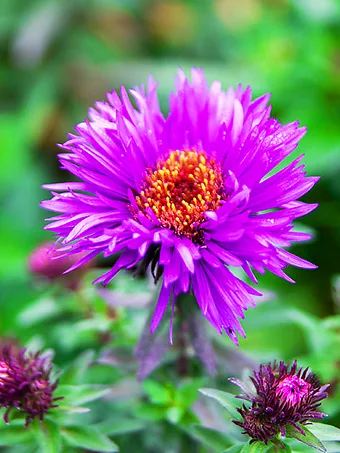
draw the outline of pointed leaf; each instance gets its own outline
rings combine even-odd
[[[311,432],[304,426],[299,424],[299,428],[302,429],[305,434],[304,436],[298,429],[297,429],[291,425],[286,426],[286,436],[289,437],[293,438],[305,444],[322,452],[326,452],[326,449],[320,440]]]
[[[199,425],[194,425],[187,431],[190,436],[199,441],[208,447],[214,452],[219,453],[225,449],[232,444],[231,440],[222,432],[214,429]]]
[[[309,426],[309,430],[319,439],[326,442],[329,441],[340,441],[340,429],[334,426],[326,424],[320,423],[313,423],[313,424]]]
[[[29,304],[28,308],[21,312],[18,317],[18,322],[20,326],[27,327],[46,321],[55,317],[62,311],[61,306],[51,295],[47,294]]]
[[[58,411],[63,411],[70,414],[74,414],[79,413],[77,414],[83,413],[87,413],[91,411],[90,409],[85,407],[79,406],[67,405],[61,404],[59,405],[58,406]]]
[[[98,399],[111,392],[111,389],[103,386],[91,385],[69,385],[59,385],[57,389],[56,396],[63,396],[65,400],[73,406],[78,406]]]
[[[6,425],[1,419],[0,428],[0,446],[7,446],[27,442],[32,439],[32,432],[29,430],[23,427],[23,423],[20,423],[20,425],[15,426],[14,421],[10,425]]]
[[[240,420],[240,415],[236,409],[240,405],[239,401],[235,397],[235,396],[229,393],[214,389],[208,388],[203,388],[198,390],[204,395],[214,399],[222,405],[227,411],[232,418],[236,420]]]
[[[108,437],[100,433],[96,428],[87,426],[70,426],[62,428],[61,433],[66,442],[71,446],[82,448],[93,451],[108,452],[118,452],[118,447]]]
[[[54,423],[46,419],[42,422],[38,421],[33,422],[30,427],[32,431],[34,436],[38,443],[42,453],[57,453],[61,452],[62,445],[59,427]]]

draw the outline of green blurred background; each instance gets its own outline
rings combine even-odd
[[[192,66],[204,67],[209,81],[220,79],[225,87],[241,83],[251,85],[255,95],[272,92],[273,114],[283,122],[298,120],[309,128],[296,153],[304,153],[308,174],[321,176],[321,180],[305,200],[321,204],[317,210],[302,220],[302,228],[314,231],[314,241],[295,247],[294,252],[318,265],[317,271],[290,269],[288,273],[298,282],[294,286],[269,275],[260,280],[261,287],[275,293],[277,301],[272,303],[272,324],[260,322],[267,305],[251,311],[245,324],[249,339],[241,343],[244,348],[280,349],[283,356],[291,356],[304,352],[303,338],[287,323],[280,330],[274,304],[296,307],[322,317],[338,312],[340,301],[336,289],[340,250],[340,129],[340,2],[336,0],[148,0],[2,0],[0,4],[0,182],[0,255],[1,303],[0,332],[7,333],[16,312],[28,305],[37,292],[26,269],[27,256],[36,245],[52,237],[42,230],[46,214],[39,207],[39,201],[49,195],[40,189],[41,183],[69,179],[58,170],[56,143],[64,141],[68,132],[86,116],[88,107],[96,100],[104,98],[107,91],[144,82],[150,72],[159,80],[159,93],[163,110],[167,112],[167,96],[173,88],[173,78],[178,65],[187,70]]]

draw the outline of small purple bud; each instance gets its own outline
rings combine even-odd
[[[26,418],[26,425],[36,417],[42,420],[52,407],[55,407],[53,393],[57,385],[57,381],[51,379],[50,375],[52,367],[47,358],[41,356],[40,352],[33,354],[27,353],[26,349],[20,349],[10,344],[4,344],[0,349],[0,408],[6,408],[7,410],[4,416],[5,423],[9,423],[9,413],[14,408],[19,410],[25,414]]]
[[[238,411],[242,415],[243,421],[234,421],[234,423],[242,427],[244,434],[248,434],[251,438],[251,442],[258,440],[267,443],[279,434],[285,435],[287,426],[291,425],[299,429],[298,424],[305,424],[314,419],[322,418],[326,415],[318,411],[321,402],[327,395],[326,390],[328,386],[321,386],[315,374],[311,373],[309,369],[297,368],[296,360],[291,367],[283,362],[265,365],[261,365],[259,371],[254,371],[254,375],[250,378],[255,388],[255,392],[252,398],[248,394],[243,398],[251,402],[251,407],[243,405]],[[242,389],[244,385],[237,384],[238,380],[231,380]]]
[[[86,272],[94,264],[94,260],[91,260],[84,264],[81,268],[69,274],[63,275],[64,272],[74,265],[87,254],[81,253],[65,256],[56,250],[54,243],[50,242],[44,242],[35,248],[28,257],[27,264],[29,272],[34,275],[51,281],[58,280],[70,289],[77,289],[78,285],[77,282],[80,276]]]

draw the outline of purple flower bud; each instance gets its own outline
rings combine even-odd
[[[84,257],[83,253],[72,255],[63,256],[61,252],[56,250],[54,243],[50,242],[44,242],[35,248],[29,256],[27,261],[28,265],[28,269],[30,273],[42,278],[52,281],[57,280],[61,281],[64,285],[70,289],[77,289],[80,275],[84,274],[93,264],[93,260],[89,261],[80,269],[74,273],[63,275],[67,270]]]
[[[267,443],[280,433],[285,436],[287,424],[299,429],[298,424],[305,424],[314,419],[322,418],[326,415],[318,411],[321,401],[328,396],[326,392],[328,385],[322,386],[316,376],[307,369],[297,368],[296,360],[291,367],[283,362],[265,365],[261,365],[259,371],[254,371],[254,375],[250,378],[255,388],[255,393],[249,392],[239,397],[250,402],[250,406],[243,405],[238,411],[243,418],[243,422],[235,421],[233,422],[242,427],[244,434],[248,434],[251,438],[251,442],[260,441]],[[235,380],[231,380],[241,388],[245,385]]]
[[[53,398],[53,392],[57,385],[57,381],[52,381],[50,376],[52,368],[48,358],[42,357],[40,352],[33,354],[27,353],[25,348],[20,350],[12,345],[6,344],[0,347],[0,408],[8,408],[3,418],[8,424],[10,411],[15,408],[23,412],[26,417],[26,425],[37,416],[41,421],[51,408],[56,407],[54,403],[58,398]]]

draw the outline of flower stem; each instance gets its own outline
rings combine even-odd
[[[188,358],[186,353],[187,345],[187,332],[188,328],[185,315],[183,308],[182,302],[184,302],[180,296],[177,300],[177,305],[178,317],[180,321],[178,336],[178,347],[179,353],[177,361],[177,367],[176,365],[178,375],[183,377],[188,376],[189,372],[189,365]]]

